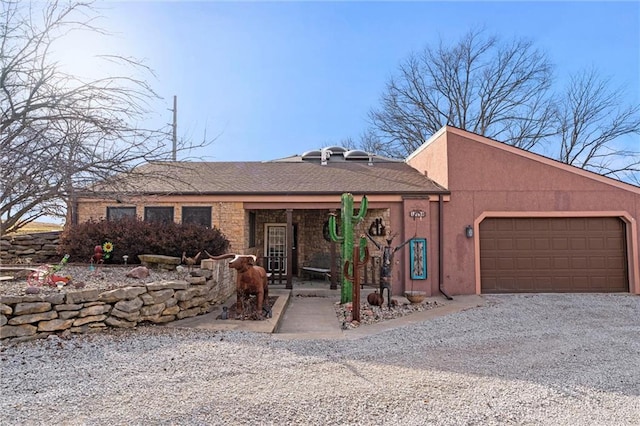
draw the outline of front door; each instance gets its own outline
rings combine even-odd
[[[265,244],[264,251],[266,260],[264,268],[268,271],[277,272],[281,271],[283,275],[287,273],[287,264],[286,260],[287,250],[287,244],[286,223],[267,223],[265,226]],[[296,274],[296,260],[297,256],[296,249],[296,225],[294,224],[293,256],[293,269],[292,273]]]

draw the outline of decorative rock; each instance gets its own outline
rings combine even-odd
[[[180,319],[197,316],[200,312],[200,308],[190,308],[192,309],[182,310],[175,316],[179,319]]]
[[[83,317],[99,315],[108,313],[111,309],[111,305],[96,305],[88,307],[87,307],[80,310],[79,315],[79,317]]]
[[[59,316],[56,311],[47,311],[49,312],[37,313],[33,314],[16,316],[8,320],[8,325],[19,325],[32,323],[47,320],[55,319]]]
[[[0,315],[0,326],[3,326],[7,324],[8,320],[6,316],[1,314]]]
[[[23,299],[31,296],[23,296],[25,297],[17,296],[0,296],[0,303],[3,304],[14,304],[27,301]]]
[[[199,285],[206,284],[206,279],[205,277],[201,277],[194,276],[190,277],[187,277],[186,280],[189,284],[195,285]]]
[[[106,315],[98,315],[94,316],[89,316],[82,318],[80,318],[73,320],[73,327],[77,327],[94,322],[101,322],[108,318],[107,317]]]
[[[125,312],[114,308],[111,312],[110,315],[115,317],[122,318],[128,321],[135,322],[139,321],[140,317],[140,312],[138,311],[131,313]]]
[[[80,313],[79,311],[62,311],[58,312],[58,317],[61,319],[68,319],[77,317]]]
[[[137,297],[142,294],[146,293],[147,291],[146,287],[125,287],[101,293],[99,299],[104,302],[110,303],[125,299],[129,300]]]
[[[176,306],[169,307],[165,309],[164,310],[162,313],[163,316],[172,315],[170,316],[176,315],[179,311],[180,313],[180,307],[176,305]]]
[[[157,315],[161,313],[165,310],[166,307],[164,303],[153,305],[147,306],[143,306],[140,310],[140,314],[144,317]]]
[[[16,250],[15,254],[17,255],[15,256],[23,256],[32,255],[36,253],[36,250],[32,248],[28,248],[30,249],[22,250]]]
[[[36,302],[34,303],[18,303],[14,308],[13,315],[17,316],[22,315],[45,312],[51,310],[52,306],[49,302]]]
[[[124,312],[130,313],[139,310],[143,306],[143,302],[140,298],[136,298],[132,300],[122,300],[118,302],[114,305],[114,309],[117,309]]]
[[[179,302],[178,305],[181,308],[186,310],[196,306],[199,306],[205,303],[206,303],[206,299],[203,297],[194,297],[194,298],[184,301]]]
[[[209,289],[205,286],[198,285],[193,288],[194,296],[205,296],[209,291]]]
[[[0,304],[0,314],[5,315],[10,315],[13,313],[13,309],[9,306],[5,304],[1,303]]]
[[[175,320],[176,320],[176,316],[172,315],[163,316],[165,315],[163,315],[154,320],[153,322],[158,324],[171,322]]]
[[[181,290],[185,290],[189,288],[189,284],[185,281],[164,281],[163,282],[147,284],[148,291],[157,291],[166,289]]]
[[[188,288],[190,289],[176,291],[175,296],[175,298],[179,301],[185,301],[191,299],[196,296],[197,290],[194,288]]]
[[[203,277],[206,279],[204,280],[209,280],[212,276],[213,274],[211,270],[209,269],[199,269],[192,271],[191,274],[194,277]]]
[[[41,296],[41,300],[47,302],[51,303],[53,305],[59,305],[64,303],[65,299],[65,294],[63,293],[56,293],[52,294],[45,294]]]
[[[78,311],[84,306],[81,304],[62,304],[54,306],[55,311]]]
[[[137,324],[136,322],[133,322],[122,319],[119,319],[115,317],[111,316],[105,320],[105,324],[112,327],[123,328],[135,328]]]
[[[70,319],[55,319],[48,321],[43,321],[39,322],[37,330],[41,332],[50,332],[54,331],[65,330],[71,327],[74,321]]]
[[[94,322],[96,323],[91,323],[87,324],[90,329],[103,329],[107,327],[107,325],[103,322]]]
[[[70,304],[97,301],[99,298],[99,289],[87,289],[85,290],[73,291],[66,294],[66,303]]]
[[[140,266],[133,269],[126,274],[127,277],[132,278],[141,279],[146,278],[150,275],[149,270],[146,266]]]
[[[181,257],[175,257],[162,255],[144,254],[138,256],[143,266],[153,267],[157,267],[163,269],[170,270],[174,270],[176,266],[181,263]]]
[[[17,337],[30,336],[35,335],[37,331],[37,327],[29,324],[23,324],[25,325],[11,326],[3,326],[0,330],[0,338],[8,338]]]
[[[26,294],[36,294],[40,293],[40,287],[30,286],[25,290]]]
[[[174,290],[170,289],[163,290],[157,291],[152,291],[146,294],[140,296],[143,301],[145,305],[149,305],[162,303],[166,301],[171,298],[174,294]]]

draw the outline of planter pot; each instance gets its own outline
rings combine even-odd
[[[426,292],[422,291],[406,291],[405,293],[405,297],[413,304],[415,304],[420,303],[424,301],[426,297]]]

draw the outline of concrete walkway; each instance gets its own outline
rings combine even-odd
[[[260,321],[244,321],[229,319],[225,320],[217,319],[222,311],[222,306],[208,314],[169,323],[167,327],[191,327],[211,330],[226,331],[230,330],[267,333],[272,333],[274,338],[285,339],[355,339],[414,323],[484,305],[484,299],[477,295],[456,296],[450,301],[442,297],[432,297],[427,300],[435,301],[442,306],[395,319],[362,326],[354,329],[342,330],[336,315],[335,306],[340,300],[339,290],[330,290],[324,286],[302,286],[291,290],[280,288],[270,288],[270,296],[279,296],[272,309],[274,317]],[[365,288],[360,297],[366,301],[366,295],[374,290]],[[236,302],[234,296],[225,305]]]

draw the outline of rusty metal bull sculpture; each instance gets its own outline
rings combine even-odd
[[[225,254],[218,256],[213,256],[204,251],[211,259],[216,260],[232,259],[229,263],[229,268],[237,269],[236,290],[237,295],[236,308],[236,315],[240,318],[244,319],[244,306],[250,295],[256,295],[256,306],[257,310],[256,314],[258,318],[263,318],[262,311],[266,311],[267,317],[271,317],[271,310],[268,304],[268,281],[265,269],[255,264],[256,256],[252,255]]]

